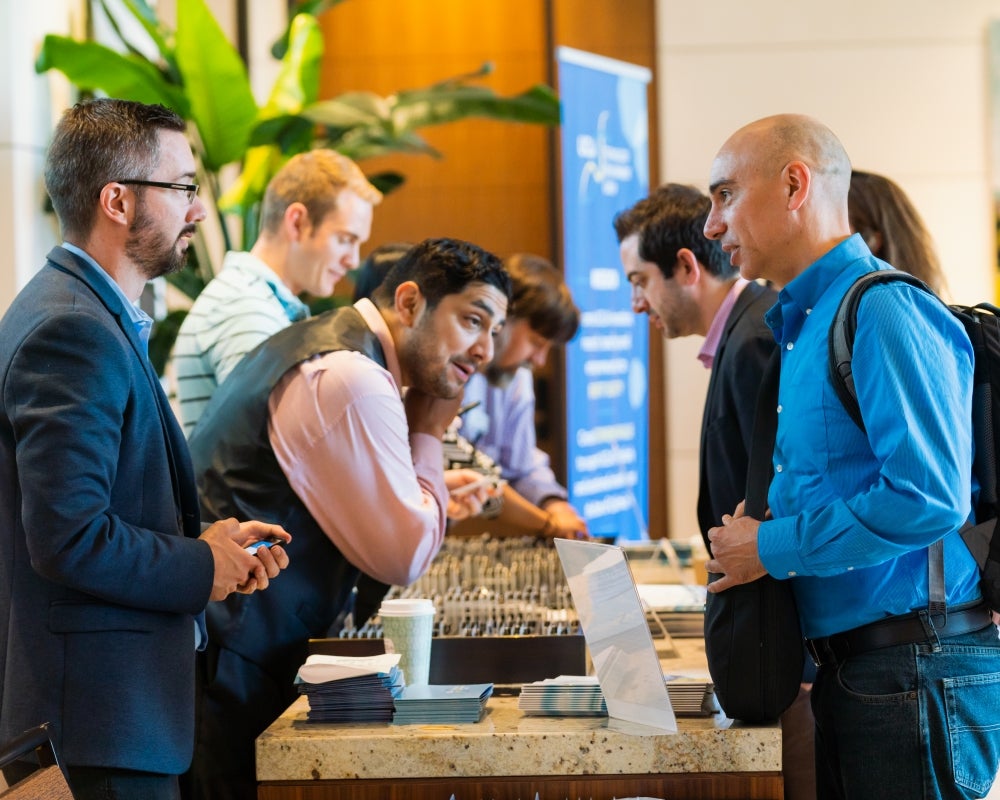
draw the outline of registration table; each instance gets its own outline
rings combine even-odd
[[[606,717],[530,717],[519,710],[516,696],[494,696],[488,701],[488,713],[480,723],[453,725],[321,724],[306,722],[307,702],[301,697],[257,739],[258,800],[508,800],[585,799],[638,797],[671,798],[782,798],[781,735],[779,726],[741,726],[722,717],[679,717],[677,734],[632,734],[613,729]]]

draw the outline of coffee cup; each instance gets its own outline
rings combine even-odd
[[[427,685],[429,678],[430,659],[435,609],[431,599],[415,598],[383,600],[379,609],[383,632],[385,653],[399,653],[401,657],[399,665],[406,685]]]

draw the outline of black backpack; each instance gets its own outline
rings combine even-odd
[[[995,535],[1000,513],[1000,486],[998,482],[997,458],[1000,453],[1000,308],[987,302],[973,306],[949,305],[949,310],[962,324],[971,340],[974,352],[973,420],[972,431],[974,446],[973,470],[981,488],[975,510],[977,525],[964,527],[960,533],[980,567],[980,589],[991,609],[1000,610],[1000,536]],[[858,278],[847,291],[838,308],[829,332],[829,368],[833,387],[848,413],[861,430],[866,430],[858,406],[851,367],[851,361],[857,322],[857,310],[864,291],[872,284],[900,280],[934,294],[921,280],[893,268],[866,273]],[[933,575],[935,558],[940,559],[941,547],[938,542],[932,548],[931,570]],[[943,582],[941,596],[936,597],[932,578],[932,606],[937,602],[943,605]],[[944,571],[939,562],[937,568]]]

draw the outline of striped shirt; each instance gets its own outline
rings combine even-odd
[[[308,316],[308,309],[282,282],[266,264],[247,252],[228,252],[222,268],[199,295],[180,327],[172,356],[176,376],[179,410],[185,436],[189,436],[216,389],[244,355],[270,336],[292,323]]]

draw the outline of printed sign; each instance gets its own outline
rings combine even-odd
[[[582,314],[580,331],[567,348],[567,471],[570,500],[586,520],[592,535],[613,537],[620,541],[647,539],[648,381],[648,326],[645,316],[631,312],[629,285],[620,266],[617,241],[612,224],[614,215],[649,194],[647,91],[651,73],[645,68],[567,48],[557,49],[562,120],[561,130],[564,263],[566,281]]]

